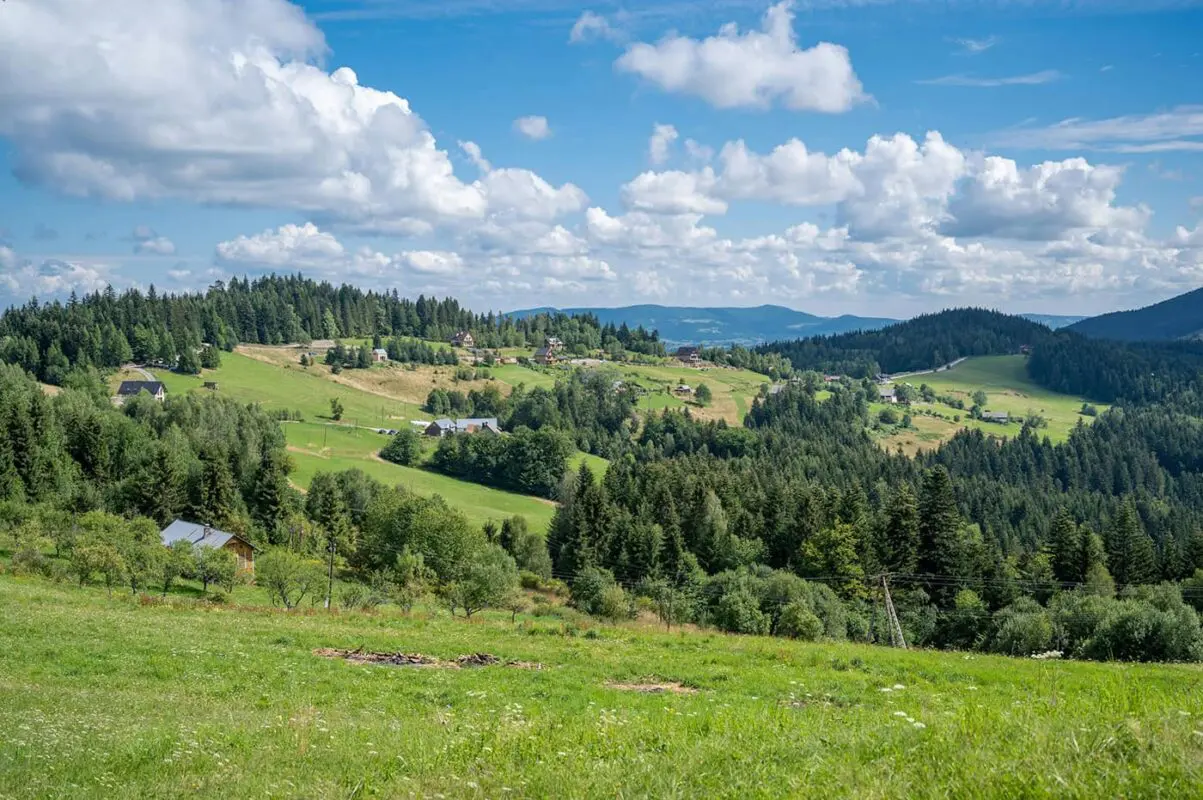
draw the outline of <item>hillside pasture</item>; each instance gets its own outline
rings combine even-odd
[[[930,403],[916,402],[910,409],[893,405],[899,416],[910,413],[913,429],[887,430],[881,440],[883,446],[892,451],[900,448],[910,456],[923,449],[933,449],[965,428],[979,429],[992,436],[1010,437],[1017,436],[1027,415],[1034,414],[1044,418],[1048,425],[1038,432],[1056,442],[1064,442],[1079,421],[1090,424],[1094,418],[1080,414],[1085,399],[1052,392],[1032,382],[1027,375],[1024,356],[1016,355],[971,358],[946,371],[912,376],[904,380],[916,388],[926,383],[939,396],[952,397],[964,402],[963,411],[940,402]],[[973,404],[973,394],[984,391],[988,399],[985,410],[1008,412],[1012,421],[1004,424],[971,418],[969,411]],[[874,419],[887,406],[873,402],[870,407]],[[1093,403],[1100,414],[1110,406]],[[933,411],[941,417],[924,416],[922,411]]]
[[[554,504],[544,499],[508,492],[453,478],[424,468],[403,466],[382,460],[377,454],[389,438],[369,429],[308,423],[285,423],[284,429],[295,468],[291,478],[298,487],[306,488],[316,473],[358,469],[387,485],[401,487],[421,495],[441,495],[451,506],[460,510],[473,522],[479,524],[491,519],[497,521],[516,515],[525,516],[532,530],[547,530],[555,510]]]
[[[375,613],[248,609],[146,600],[0,574],[0,795],[7,798],[210,797],[304,797],[704,797],[1011,798],[1192,797],[1203,782],[1203,672],[1196,666],[1074,663],[675,631],[669,635],[646,626],[602,627],[547,618],[483,612],[470,623],[435,609],[406,617],[390,607]],[[328,648],[414,654],[445,661],[480,652],[500,659],[497,665],[457,668],[380,666],[321,655]]]

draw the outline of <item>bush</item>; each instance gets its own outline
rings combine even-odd
[[[344,588],[340,595],[339,602],[342,609],[367,611],[375,609],[384,603],[386,598],[382,593],[368,586],[361,584],[353,584]]]
[[[823,623],[810,609],[807,605],[801,602],[794,602],[785,607],[782,611],[776,629],[778,635],[809,641],[818,640],[824,629]]]
[[[996,652],[1017,656],[1024,656],[1050,650],[1053,642],[1053,628],[1049,616],[1043,607],[1029,598],[1022,598],[1009,606],[997,612],[994,618],[998,628],[993,640],[991,649]]]
[[[719,601],[714,613],[714,623],[721,629],[729,632],[747,634],[769,634],[771,623],[770,617],[761,611],[757,599],[745,589],[740,588],[723,595]]]
[[[399,431],[393,438],[380,452],[380,457],[385,460],[405,466],[414,466],[419,462],[421,455],[421,434],[411,428],[407,428]]]
[[[512,557],[497,545],[488,545],[472,553],[454,581],[444,586],[442,594],[454,614],[455,607],[462,608],[467,617],[484,608],[504,606],[518,587],[519,579],[517,567]]]
[[[899,418],[897,412],[891,408],[885,408],[879,412],[878,418],[882,425],[893,425],[897,424]]]
[[[295,608],[307,596],[316,597],[325,580],[320,563],[306,560],[294,553],[281,549],[275,549],[259,558],[256,567],[256,583],[266,589],[273,604],[283,605],[287,609]]]
[[[572,584],[571,591],[571,605],[581,611],[594,616],[601,616],[605,593],[613,587],[618,587],[613,574],[608,570],[592,567],[583,570]]]
[[[603,619],[614,621],[629,619],[633,616],[630,597],[621,587],[616,584],[606,588],[602,593],[598,610],[596,615]]]

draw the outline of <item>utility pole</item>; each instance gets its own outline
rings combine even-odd
[[[331,601],[333,578],[334,560],[337,546],[336,539],[331,535],[328,547],[329,552],[328,585],[325,601],[325,608],[328,609],[331,607]]]
[[[887,574],[882,574],[881,579],[885,608],[892,646],[907,649],[902,629],[895,610],[889,590]]]

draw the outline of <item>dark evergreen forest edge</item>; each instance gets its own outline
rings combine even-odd
[[[469,329],[483,346],[540,344],[554,334],[571,347],[599,348],[617,342],[629,353],[662,354],[656,334],[563,315],[514,319],[470,313],[452,300],[407,300],[288,276],[217,285],[201,296],[103,292],[67,302],[10,309],[0,320],[0,527],[11,540],[11,568],[127,585],[135,592],[206,568],[193,556],[163,554],[154,529],[178,515],[239,532],[264,548],[256,578],[288,605],[290,581],[313,580],[316,561],[334,541],[341,573],[364,582],[357,602],[410,602],[427,592],[464,611],[506,603],[517,583],[550,589],[564,583],[574,605],[590,613],[618,618],[650,606],[669,624],[687,620],[735,632],[888,642],[876,589],[887,574],[908,642],[1025,655],[1052,650],[1094,659],[1203,660],[1203,427],[1199,409],[1201,351],[1189,343],[1132,346],[1093,340],[989,311],[968,309],[931,315],[877,331],[764,345],[748,357],[856,378],[926,369],[966,356],[1027,352],[1030,376],[1043,386],[1117,405],[1055,446],[1030,427],[1006,442],[970,430],[915,460],[883,452],[864,431],[873,384],[853,381],[820,402],[812,379],[758,397],[741,427],[699,422],[682,411],[638,417],[592,376],[575,372],[522,408],[505,445],[446,444],[438,455],[445,471],[494,471],[515,485],[548,488],[560,504],[546,540],[517,517],[476,528],[446,502],[382,485],[357,471],[317,476],[305,496],[288,485],[290,466],[279,424],[262,411],[218,397],[139,398],[113,408],[101,372],[131,359],[190,367],[202,342],[228,349],[240,342],[282,343],[324,338],[392,335],[439,339]],[[604,477],[558,468],[559,477],[523,467],[566,461],[559,436],[603,442],[612,463]],[[49,398],[33,378],[66,387]]]

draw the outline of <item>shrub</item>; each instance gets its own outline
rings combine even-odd
[[[453,614],[456,607],[462,608],[467,617],[484,608],[503,606],[518,586],[519,577],[517,567],[512,557],[497,545],[487,545],[471,555],[455,579],[444,587],[442,593]]]
[[[570,601],[572,606],[590,615],[601,615],[603,597],[606,591],[617,584],[612,573],[608,570],[592,567],[583,569],[572,584]]]
[[[771,618],[761,611],[757,599],[745,589],[740,588],[723,595],[719,601],[714,613],[714,622],[721,629],[730,632],[748,634],[768,634],[771,624]]]
[[[996,652],[1010,655],[1023,656],[1050,650],[1052,646],[1053,630],[1049,616],[1043,607],[1030,598],[1023,598],[996,613],[994,619],[998,626],[991,648]]]
[[[353,584],[344,588],[340,595],[340,606],[345,609],[366,611],[375,609],[384,603],[386,599],[382,593],[371,587],[361,584]]]
[[[399,431],[393,438],[380,452],[380,457],[388,461],[405,466],[413,466],[419,462],[421,455],[421,435],[411,428],[406,428]]]
[[[783,636],[809,641],[818,640],[824,629],[823,623],[810,609],[807,605],[801,602],[793,602],[783,609],[777,624],[776,633]]]
[[[615,584],[605,588],[601,596],[597,616],[607,620],[614,621],[629,619],[633,616],[630,598],[620,585]]]
[[[307,596],[316,597],[325,578],[319,563],[306,560],[296,554],[286,550],[278,549],[269,552],[258,560],[256,567],[256,583],[265,588],[274,604],[282,605],[287,609],[295,608]]]

